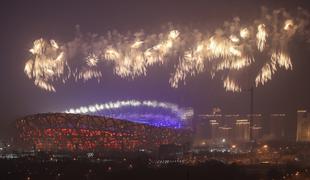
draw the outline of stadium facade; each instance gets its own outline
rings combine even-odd
[[[16,122],[17,134],[16,143],[20,148],[29,150],[33,149],[39,151],[114,151],[122,151],[157,150],[160,145],[165,144],[186,144],[190,142],[191,136],[191,131],[184,129],[177,129],[154,126],[106,117],[85,115],[61,113],[49,113],[45,114],[39,114],[27,116],[17,120]]]

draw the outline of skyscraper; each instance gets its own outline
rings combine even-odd
[[[251,125],[252,140],[258,141],[256,140],[258,140],[262,137],[263,133],[262,115],[263,114],[249,114],[248,113],[247,118],[252,120]]]
[[[285,126],[287,117],[286,114],[271,114],[270,117],[270,131],[271,139],[274,140],[284,140],[286,136],[285,130]]]
[[[227,140],[230,141],[235,141],[236,139],[235,135],[236,121],[238,119],[240,119],[240,115],[238,114],[226,114],[224,117],[223,123],[221,125],[220,129],[220,133],[222,138]]]
[[[222,125],[226,127],[231,127],[232,129],[235,125],[236,120],[239,119],[240,119],[240,115],[238,114],[226,114],[224,117],[224,119]]]
[[[210,139],[214,141],[218,140],[219,136],[219,124],[218,120],[213,119],[213,120],[208,121],[210,122]]]
[[[297,130],[296,141],[301,142],[309,142],[310,140],[310,113],[306,113],[308,112],[305,110],[298,110],[297,113]]]
[[[197,141],[198,139],[199,143],[201,141],[205,141],[207,139],[207,135],[209,123],[209,121],[206,115],[204,114],[200,114],[202,115],[198,115],[196,121],[195,136]]]
[[[263,134],[263,127],[259,126],[255,126],[255,125],[251,127],[252,135],[252,140],[256,141],[261,139],[261,138]]]
[[[223,142],[229,141],[227,142],[231,142],[233,139],[233,129],[232,127],[222,126],[220,127],[219,128],[219,134],[220,138],[224,141]]]
[[[235,125],[235,140],[238,142],[248,142],[250,139],[250,123],[248,119],[237,119]]]
[[[202,114],[198,115],[196,126],[196,138],[201,141],[201,140],[205,140],[209,137],[210,140],[215,141],[219,138],[219,127],[221,123],[222,119],[222,115],[220,114],[212,113],[214,114]]]

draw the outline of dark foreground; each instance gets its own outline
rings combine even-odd
[[[308,173],[308,169],[302,168],[292,165],[279,166],[269,165],[249,165],[245,166],[233,164],[228,165],[217,161],[209,161],[199,165],[193,166],[188,166],[180,164],[173,164],[155,165],[143,160],[98,161],[80,160],[71,160],[55,161],[51,160],[9,159],[11,160],[2,159],[0,162],[0,179],[3,180],[15,179],[38,180],[49,180],[62,179],[66,180],[91,179],[111,179],[115,180],[120,179],[124,180],[125,179],[161,180],[165,179],[174,180],[185,180],[190,179],[194,180],[201,179],[234,179],[238,180],[247,179],[310,179],[310,174]]]

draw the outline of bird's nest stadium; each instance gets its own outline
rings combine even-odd
[[[115,103],[97,104],[97,105],[68,110],[66,113],[52,113],[32,115],[21,118],[16,121],[17,135],[17,144],[26,149],[33,149],[43,151],[87,151],[91,150],[110,151],[125,151],[152,150],[156,150],[161,144],[182,144],[190,142],[191,132],[187,127],[192,113],[192,109],[182,109],[175,105],[153,101],[122,101]],[[138,106],[139,111],[128,111]],[[121,109],[128,109],[128,110],[120,112]],[[119,120],[125,118],[129,120]],[[153,112],[149,110],[153,108]]]

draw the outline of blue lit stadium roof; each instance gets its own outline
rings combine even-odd
[[[82,106],[78,108],[74,109],[72,108],[65,111],[66,113],[83,114],[96,115],[101,116],[112,117],[117,119],[121,119],[128,120],[133,122],[146,124],[151,125],[158,127],[181,128],[186,128],[190,126],[190,121],[193,115],[193,108],[181,108],[177,105],[172,103],[164,102],[152,101],[126,100],[122,101],[109,102],[100,104],[96,104],[87,106]]]

